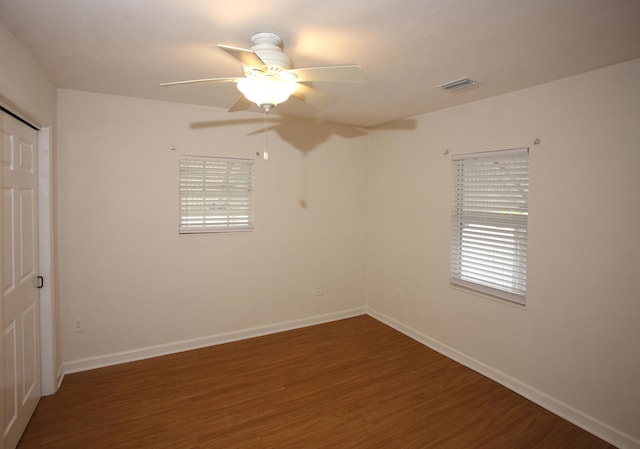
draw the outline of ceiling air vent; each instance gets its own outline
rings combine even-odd
[[[438,88],[448,91],[455,91],[473,86],[477,84],[477,81],[467,77],[458,79],[436,86]]]

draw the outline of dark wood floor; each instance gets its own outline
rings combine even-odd
[[[58,393],[42,399],[19,445],[18,449],[75,449],[152,448],[156,449],[351,448],[493,448],[612,448],[608,444],[490,380],[454,362],[367,316],[354,318],[258,338],[121,365],[67,375]]]

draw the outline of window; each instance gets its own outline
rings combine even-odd
[[[476,290],[521,304],[525,304],[527,263],[528,179],[528,148],[515,149],[453,156],[453,193],[452,216],[451,283]]]
[[[251,231],[253,227],[253,183],[252,172],[253,160],[246,159],[182,156],[179,163],[179,233],[198,233],[244,231]]]

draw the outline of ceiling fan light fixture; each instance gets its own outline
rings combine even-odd
[[[247,99],[264,109],[266,108],[270,109],[287,100],[293,94],[297,87],[297,83],[273,77],[248,77],[237,80],[237,88]]]

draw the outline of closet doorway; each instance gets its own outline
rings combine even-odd
[[[2,289],[2,387],[0,392],[3,438],[3,448],[8,449],[15,448],[41,396],[39,288],[43,281],[38,272],[38,175],[37,171],[38,151],[38,132],[21,121],[4,112],[0,112],[1,194],[0,198],[1,256],[0,284]]]

